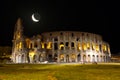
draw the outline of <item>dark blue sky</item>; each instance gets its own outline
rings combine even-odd
[[[15,25],[16,22],[19,16],[23,21],[24,33],[26,36],[30,36],[42,33],[42,32],[53,31],[61,31],[65,30],[82,31],[94,33],[99,34],[103,36],[103,40],[108,42],[110,44],[112,53],[116,53],[120,52],[119,46],[120,44],[119,33],[120,35],[119,26],[120,26],[119,21],[119,14],[120,14],[119,10],[120,6],[119,6],[118,2],[112,1],[95,1],[87,0],[89,1],[82,0],[84,1],[78,0],[53,0],[16,0],[16,2],[15,2],[4,0],[4,1],[0,3],[0,25],[1,23],[0,32],[0,46],[12,46],[13,32]],[[40,13],[41,19],[39,23],[34,23],[31,19],[31,15],[36,12]]]

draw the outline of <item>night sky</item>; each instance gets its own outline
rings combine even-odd
[[[110,45],[111,49],[111,53],[116,53],[120,52],[120,41],[119,37],[120,31],[119,27],[120,25],[119,23],[120,19],[119,15],[120,15],[119,9],[120,10],[119,2],[111,1],[100,1],[102,0],[97,1],[87,0],[89,1],[83,0],[37,0],[39,1],[33,0],[16,0],[16,2],[12,2],[11,0],[7,1],[8,0],[3,0],[5,1],[0,2],[0,46],[12,46],[13,33],[15,25],[16,22],[19,17],[22,19],[23,23],[24,30],[24,34],[29,37],[31,37],[34,35],[39,34],[43,32],[54,31],[78,31],[94,33],[101,35],[102,35],[104,41],[108,42]],[[41,17],[40,22],[36,23],[31,20],[31,15],[36,12],[40,14]]]

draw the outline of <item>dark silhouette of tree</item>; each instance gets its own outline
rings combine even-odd
[[[5,47],[0,46],[0,56],[6,56],[11,55],[12,51],[12,47],[8,46],[3,46]]]
[[[12,47],[8,46],[0,46],[0,63],[6,63],[10,62],[11,59],[10,58],[12,51]]]

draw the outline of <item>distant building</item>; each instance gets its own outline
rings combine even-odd
[[[110,45],[106,42],[103,41],[101,36],[99,35],[85,32],[67,31],[63,31],[47,32],[40,34],[42,35],[37,35],[30,38],[24,36],[23,31],[22,23],[20,18],[19,17],[15,26],[14,34],[12,42],[13,42],[12,51],[12,61],[15,63],[38,63],[46,61],[51,62],[69,63],[74,62],[109,62],[110,60],[111,54],[110,49]]]
[[[111,62],[120,62],[120,53],[116,53],[118,54],[111,54]]]

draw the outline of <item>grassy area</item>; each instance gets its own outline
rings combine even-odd
[[[96,64],[98,65],[92,64],[75,64],[71,65],[67,64],[4,64],[6,65],[1,64],[0,67],[0,80],[120,80],[120,65],[112,64]]]

